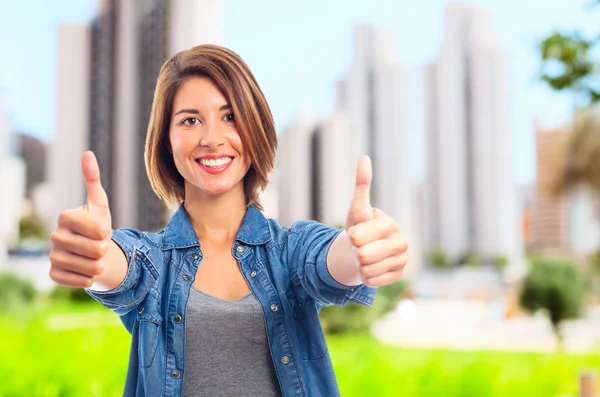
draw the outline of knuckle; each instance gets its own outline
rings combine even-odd
[[[357,246],[359,241],[357,229],[353,227],[348,232],[348,236],[352,245]]]
[[[62,279],[60,276],[60,273],[58,269],[54,267],[51,267],[49,272],[49,276],[53,281],[57,283],[61,283]]]
[[[102,223],[99,228],[99,235],[102,240],[103,238],[103,240],[108,238],[111,232],[111,228],[107,225],[108,224]]]
[[[105,238],[99,245],[101,246],[99,248],[101,256],[104,257],[108,251],[109,243]]]
[[[61,212],[58,216],[58,217],[57,221],[58,225],[64,225],[67,223],[68,219],[69,218],[67,213],[65,212]]]
[[[65,235],[61,229],[55,229],[50,235],[50,241],[52,245],[60,245],[66,243],[66,240]]]
[[[90,253],[94,259],[101,259],[104,255],[105,251],[104,250],[104,242],[102,241],[93,241],[91,245]]]
[[[55,230],[51,232],[49,236],[49,239],[52,245],[59,243],[59,241],[58,230]]]
[[[109,231],[109,228],[100,221],[99,220],[95,222],[95,223],[92,230],[93,230],[94,237],[95,237],[100,240],[101,240],[105,239],[108,235]]]
[[[53,266],[51,266],[48,273],[49,277],[54,281],[56,281],[55,278],[55,270]]]
[[[94,260],[96,261],[92,261],[92,264],[90,270],[91,274],[96,276],[101,275],[104,270],[104,264],[102,260]]]
[[[359,248],[357,251],[357,257],[360,263],[366,263],[368,259],[368,254],[367,250],[363,248]]]
[[[359,269],[359,272],[360,274],[363,278],[367,278],[372,277],[372,271],[365,266],[361,266]]]
[[[401,235],[400,236],[400,244],[404,249],[408,248],[408,242],[407,238]]]
[[[59,264],[60,255],[57,251],[53,249],[50,253],[49,255],[49,259],[52,265],[57,266],[55,265]]]

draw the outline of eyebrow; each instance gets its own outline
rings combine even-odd
[[[182,109],[178,111],[173,115],[176,116],[182,113],[199,114],[200,112],[196,109],[191,108],[187,109]],[[231,109],[231,105],[229,104],[225,104],[219,108],[219,111],[228,110],[226,109]]]

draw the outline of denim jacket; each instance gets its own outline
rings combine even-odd
[[[289,228],[283,228],[274,219],[267,219],[255,206],[249,206],[233,244],[232,251],[250,288],[263,308],[268,341],[274,366],[283,396],[339,396],[334,372],[318,316],[321,307],[333,304],[343,306],[349,301],[371,306],[377,289],[364,286],[349,287],[336,282],[328,272],[326,262],[328,249],[340,231],[313,221],[298,221]],[[113,230],[112,238],[122,249],[128,260],[128,270],[124,281],[113,290],[103,292],[86,290],[93,298],[116,313],[132,336],[130,357],[124,397],[180,396],[185,374],[185,326],[187,302],[198,266],[202,260],[202,250],[196,234],[182,205],[165,228],[156,233],[143,232],[133,229]]]

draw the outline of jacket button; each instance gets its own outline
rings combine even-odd
[[[177,379],[178,378],[180,377],[180,372],[177,370],[173,370],[172,373],[172,377]]]
[[[282,361],[283,364],[288,364],[290,360],[288,356],[283,356],[281,361]]]
[[[138,309],[138,313],[140,314],[144,311],[144,307],[143,306]]]
[[[193,252],[191,255],[191,256],[194,260],[197,259],[198,259],[199,255],[197,252]]]
[[[183,277],[185,281],[189,281],[190,280],[190,276],[186,274],[183,276]]]
[[[176,323],[180,323],[182,319],[183,318],[179,315],[175,315],[174,318],[174,322]]]
[[[256,276],[257,272],[256,271],[252,271],[250,276],[253,278]]]
[[[236,251],[240,253],[244,252],[245,248],[242,246],[238,246],[236,250],[238,250]]]
[[[278,310],[278,306],[276,304],[272,304],[271,307],[270,307],[273,312],[276,312]]]

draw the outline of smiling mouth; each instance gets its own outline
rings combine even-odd
[[[231,157],[220,157],[222,158],[214,159],[204,159],[202,158],[196,159],[196,162],[202,166],[217,169],[221,168],[229,164],[234,159]]]

